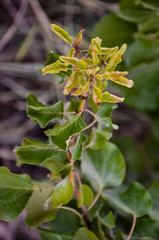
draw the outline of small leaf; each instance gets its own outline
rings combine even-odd
[[[79,208],[81,208],[83,206],[87,206],[91,205],[91,204],[93,200],[93,193],[90,187],[85,184],[82,184],[79,188],[80,199],[79,199],[77,203]]]
[[[129,186],[127,190],[123,191],[117,190],[103,190],[102,197],[106,200],[111,201],[118,207],[124,211],[136,217],[141,217],[148,213],[151,209],[152,205],[151,197],[150,195],[142,185],[136,182],[132,182]],[[135,202],[134,200],[135,198]]]
[[[60,206],[61,205],[65,205],[71,200],[73,192],[73,187],[71,182],[66,180],[64,180],[62,181],[56,185],[56,186],[53,192],[50,196],[48,200],[46,201],[49,202],[50,202],[51,206],[56,207]]]
[[[18,164],[26,163],[27,164],[35,165],[40,164],[46,160],[47,158],[52,157],[52,156],[57,154],[57,150],[55,148],[52,144],[44,143],[37,141],[25,138],[23,141],[21,146],[15,148],[14,151],[17,157]]]
[[[56,174],[61,172],[69,166],[69,164],[64,164],[51,157],[51,158],[46,159],[43,163],[43,166],[50,170],[52,173]]]
[[[74,57],[66,57],[62,56],[61,55],[60,60],[66,62],[64,63],[69,64],[80,69],[81,70],[86,70],[87,69],[87,65],[85,61],[80,59],[78,59]]]
[[[113,213],[110,211],[106,216],[102,218],[99,216],[98,217],[101,223],[108,228],[111,229],[115,227],[115,221]]]
[[[40,102],[38,100],[34,94],[29,94],[27,97],[27,116],[34,120],[35,121],[39,123],[40,127],[45,128],[49,122],[53,120],[54,119],[61,119],[63,118],[63,114],[64,110],[63,103],[64,102],[60,101],[55,104],[51,106],[46,106],[44,105]]]
[[[87,126],[86,125],[81,118],[70,114],[69,117],[68,121],[62,126],[58,125],[53,128],[54,129],[50,129],[44,132],[48,135],[52,137],[51,138],[52,142],[60,148],[65,149],[67,148],[66,142],[69,138],[71,136],[74,134],[78,133],[83,129]]]
[[[97,150],[101,149],[104,145],[106,141],[105,135],[104,137],[100,132],[99,132],[95,129],[93,129],[91,133],[89,141],[86,146],[90,148],[91,149]]]
[[[48,55],[46,61],[45,62],[45,66],[49,65],[57,61],[58,59],[59,61],[59,55],[54,53],[51,51]]]
[[[99,104],[101,102],[102,94],[101,89],[96,87],[93,87],[93,99],[96,104]]]
[[[54,24],[50,24],[52,25],[50,26],[54,33],[56,34],[65,41],[71,44],[72,42],[72,38],[68,35],[67,31],[66,31],[60,27]]]
[[[47,209],[44,208],[44,202],[48,196],[49,196],[52,191],[51,187],[53,187],[53,185],[51,183],[47,182],[34,182],[34,186],[39,188],[39,190],[34,190],[34,191],[26,206],[27,217],[26,222],[27,225],[37,227],[40,223],[49,222],[55,218],[55,215],[56,209],[51,207]],[[50,190],[49,188],[50,186]]]
[[[74,56],[75,48],[72,47],[69,51],[67,55],[67,57],[73,57]]]
[[[75,160],[79,159],[81,155],[83,143],[86,141],[86,137],[82,134],[80,134],[77,139],[74,145],[75,146],[70,147],[69,150],[71,151],[72,155],[72,159]]]
[[[113,110],[117,108],[117,104],[111,103],[104,103],[104,102],[100,104],[100,108],[98,108],[98,110],[96,114],[97,116],[101,118],[105,118],[110,117]]]
[[[20,175],[11,173],[7,168],[1,166],[0,171],[0,219],[4,220],[5,221],[10,221],[15,220],[25,207],[28,201],[32,194],[33,190],[33,186],[31,180],[29,176],[25,174]]]
[[[45,66],[42,70],[43,75],[50,73],[50,74],[54,74],[62,72],[67,72],[68,70],[68,64],[64,63],[63,63],[58,60],[58,61],[55,62],[49,65]]]
[[[109,93],[110,92],[104,92],[103,94],[102,92],[101,102],[116,103],[122,103],[124,100],[124,98],[120,98],[114,95]]]
[[[73,240],[99,240],[93,232],[84,227],[80,228],[79,228],[75,234],[73,238]]]
[[[124,178],[125,174],[125,163],[122,155],[118,148],[113,144],[109,142],[106,142],[102,149],[98,150],[92,150],[88,149],[83,152],[82,155],[82,171],[83,173],[93,185],[96,189],[100,187],[103,188],[110,186],[108,187],[113,187],[117,186],[121,184]]]
[[[83,32],[86,30],[83,29],[78,33],[77,37],[74,42],[75,46],[77,46],[82,42],[82,38]]]

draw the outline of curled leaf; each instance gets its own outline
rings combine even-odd
[[[116,103],[120,103],[124,101],[124,98],[120,98],[116,96],[109,93],[109,92],[105,92],[102,94],[101,101],[101,102],[105,102]]]
[[[77,37],[74,42],[75,46],[78,46],[82,41],[82,35],[85,30],[83,29],[78,33]]]
[[[68,64],[64,63],[63,63],[58,60],[57,62],[56,60],[56,62],[46,66],[42,69],[43,76],[44,75],[49,73],[52,74],[58,73],[62,71],[66,71],[64,72],[68,71]]]
[[[68,35],[67,31],[66,31],[57,25],[55,24],[51,24],[50,29],[51,27],[52,31],[65,41],[71,44],[72,42],[72,38]]]

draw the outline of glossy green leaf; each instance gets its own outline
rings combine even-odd
[[[67,64],[69,64],[80,69],[81,70],[86,70],[87,69],[87,65],[85,61],[80,59],[78,59],[74,57],[66,57],[62,56],[61,55],[60,60],[66,63]]]
[[[53,231],[48,230],[44,229],[40,229],[42,228],[39,229],[40,233],[41,240],[71,240],[72,238],[72,237],[65,234],[59,234]]]
[[[158,209],[159,203],[159,182],[154,183],[149,189],[149,192],[152,198],[152,208],[150,212],[149,211],[149,216],[153,219],[159,221],[159,207]]]
[[[80,226],[80,223],[81,219],[73,212],[68,210],[63,209],[59,209],[56,215],[56,218],[51,222],[49,224],[50,229],[56,233],[63,235],[65,234],[65,235],[69,236],[73,236],[77,230]]]
[[[113,144],[109,142],[106,142],[103,148],[99,150],[92,150],[88,149],[83,152],[82,155],[82,171],[87,177],[92,184],[97,188],[101,187],[102,188],[109,187],[113,187],[117,186],[121,184],[124,178],[125,174],[125,163],[122,155],[118,148]]]
[[[74,145],[68,149],[71,151],[72,155],[72,159],[75,160],[79,159],[81,155],[83,143],[86,141],[86,137],[82,134],[80,134],[77,139]]]
[[[53,186],[51,183],[47,182],[34,182],[34,185],[35,189],[33,193],[26,206],[27,217],[26,220],[26,224],[30,226],[35,226],[33,227],[39,226],[40,223],[49,222],[55,218],[56,209],[52,207],[47,208],[44,208],[44,202],[48,197],[52,191],[53,190]],[[38,189],[35,188],[38,187]]]
[[[91,149],[98,150],[102,148],[103,148],[104,145],[106,141],[106,138],[108,141],[109,137],[109,132],[107,136],[108,138],[99,131],[98,131],[95,129],[94,128],[91,132],[91,133],[88,143],[85,145]]]
[[[102,18],[95,26],[95,34],[102,38],[103,42],[103,46],[112,47],[117,46],[121,46],[124,42],[129,43],[133,40],[133,36],[136,31],[136,24],[128,22],[125,21],[117,16],[113,13],[114,14],[110,14],[107,16]]]
[[[139,1],[133,0],[128,0],[130,1],[124,0],[122,0],[120,4],[120,9],[117,14],[122,18],[127,21],[136,22],[140,22],[146,20],[147,20],[147,18],[151,16],[152,12],[150,10],[143,8]]]
[[[11,173],[7,168],[1,166],[0,171],[0,219],[6,221],[11,221],[17,218],[18,216],[23,210],[32,194],[33,190],[33,186],[31,180],[29,176],[25,174],[20,175]]]
[[[99,216],[98,217],[101,223],[108,228],[111,229],[115,227],[115,221],[113,213],[110,211],[106,216],[102,218]]]
[[[159,4],[158,0],[138,0],[140,4],[141,3],[145,8],[148,8],[154,10],[159,10]]]
[[[72,38],[68,35],[67,31],[66,31],[57,25],[55,24],[51,24],[51,26],[50,26],[54,33],[56,34],[65,41],[71,44],[72,42]]]
[[[86,228],[84,227],[80,228],[79,228],[77,232],[75,234],[73,238],[73,240],[98,240],[98,239],[95,234]]]
[[[45,66],[49,65],[57,61],[58,59],[59,61],[59,55],[54,53],[51,51],[48,55],[46,61],[45,62]]]
[[[113,110],[117,108],[117,104],[111,103],[104,103],[104,102],[100,104],[100,107],[99,107],[97,112],[96,115],[101,118],[105,118],[110,117]]]
[[[139,25],[139,29],[140,33],[147,34],[156,34],[156,38],[157,37],[159,26],[159,16],[154,15],[154,16],[152,15],[151,17],[146,20],[148,21],[141,22]],[[155,42],[151,40],[152,43]]]
[[[64,180],[63,180],[57,184],[53,192],[50,196],[46,202],[47,203],[45,204],[50,203],[51,206],[56,207],[60,206],[61,205],[65,205],[71,200],[73,192],[73,187],[70,181]]]
[[[91,204],[93,200],[93,193],[91,189],[88,185],[84,184],[82,184],[79,188],[80,199],[79,199],[77,203],[79,208],[81,208],[83,206],[87,206],[91,205]]]
[[[18,164],[26,163],[27,164],[35,165],[40,164],[46,160],[48,158],[52,157],[52,156],[57,154],[57,150],[55,148],[52,144],[44,143],[38,141],[25,138],[23,141],[21,146],[17,147],[15,147],[14,151],[17,157]]]
[[[52,129],[45,131],[46,135],[52,136],[51,137],[52,142],[60,148],[62,149],[66,149],[67,145],[66,146],[66,142],[69,138],[71,136],[76,133],[78,133],[83,129],[87,126],[86,125],[81,118],[70,114],[69,117],[68,121],[62,126],[58,125],[56,126]]]
[[[42,70],[43,75],[50,73],[50,74],[54,74],[62,72],[67,72],[68,70],[68,64],[64,63],[63,63],[58,60],[58,61],[55,62],[49,65],[45,66]]]
[[[124,98],[120,98],[114,95],[109,93],[110,92],[104,92],[103,94],[102,92],[101,102],[116,103],[120,103],[124,101]]]
[[[61,119],[63,118],[63,114],[64,110],[63,103],[64,102],[60,101],[55,104],[51,106],[46,106],[40,102],[38,101],[37,97],[33,94],[29,94],[27,97],[27,116],[34,120],[34,121],[38,122],[41,127],[44,128],[46,127],[48,123],[54,119]]]
[[[112,202],[118,207],[124,211],[136,217],[140,217],[145,215],[146,214],[151,210],[152,204],[151,196],[150,195],[142,185],[136,182],[132,182],[127,189],[123,191],[117,190],[103,190],[102,195],[102,196],[104,199]]]
[[[108,239],[104,238],[105,233],[104,232],[102,229],[101,223],[97,217],[95,217],[92,222],[92,229],[91,229],[98,238],[103,240],[107,240]]]

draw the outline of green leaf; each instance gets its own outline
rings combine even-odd
[[[51,24],[51,26],[50,26],[54,33],[56,34],[65,41],[71,44],[72,42],[72,38],[68,35],[67,31],[66,31],[57,25],[55,24]]]
[[[64,62],[68,65],[69,64],[80,69],[81,70],[86,70],[87,69],[87,65],[85,61],[80,59],[78,59],[74,57],[68,57],[60,56],[60,60]]]
[[[7,168],[1,166],[0,171],[0,219],[4,220],[5,221],[11,221],[17,218],[20,213],[22,212],[26,205],[33,191],[33,186],[31,180],[29,176],[25,174],[20,175],[11,173]]]
[[[145,235],[148,239],[148,237],[150,238],[154,238],[152,239],[157,240],[159,235],[159,222],[157,221],[152,220],[147,218],[148,219],[143,218],[145,219],[139,219],[136,224],[133,236],[135,238],[144,240]],[[145,240],[147,240],[146,237]]]
[[[48,55],[46,61],[45,62],[45,66],[49,65],[57,61],[58,59],[59,61],[59,55],[54,53],[51,51]]]
[[[102,93],[101,89],[97,87],[93,87],[93,99],[96,104],[99,104],[101,101]]]
[[[59,125],[55,126],[55,128],[45,131],[46,135],[52,136],[51,137],[52,142],[60,148],[62,149],[66,149],[67,145],[66,146],[66,142],[69,138],[71,136],[74,134],[78,133],[83,129],[87,126],[86,125],[81,118],[70,114],[69,117],[68,121],[62,126]]]
[[[118,13],[117,13],[119,17],[120,17],[127,21],[136,22],[136,23],[139,22],[147,20],[152,14],[152,12],[150,10],[143,8],[141,4],[140,4],[138,0],[132,0],[126,1],[128,0],[122,0],[120,4],[120,9]]]
[[[63,118],[63,114],[64,110],[63,103],[64,102],[60,101],[55,104],[51,106],[46,106],[44,105],[40,102],[38,100],[34,94],[29,94],[27,97],[27,116],[29,117],[36,122],[38,122],[40,126],[40,127],[45,128],[49,122],[53,120],[54,119],[61,119]]]
[[[122,191],[118,189],[119,190],[103,190],[102,195],[102,197],[106,200],[113,202],[116,206],[123,210],[123,211],[133,215],[133,216],[138,217],[144,216],[146,214],[151,210],[152,204],[151,197],[150,195],[142,185],[136,182],[132,182],[129,186],[127,190]],[[134,200],[135,198],[135,202]]]
[[[140,4],[141,3],[145,8],[148,8],[154,10],[159,10],[159,4],[158,0],[138,0]]]
[[[53,231],[48,230],[44,229],[40,229],[42,228],[39,229],[40,233],[41,240],[70,240],[73,238],[71,237],[70,237],[64,234],[60,234],[56,233]]]
[[[157,15],[153,16],[152,14],[152,17],[147,19],[147,21],[141,22],[139,25],[139,29],[140,33],[147,34],[155,34],[156,32],[156,38],[158,34],[158,32],[157,34],[159,27],[159,16],[155,16]],[[151,41],[152,43],[155,41]]]
[[[110,92],[104,92],[103,94],[102,92],[101,102],[116,103],[122,103],[124,100],[124,98],[120,98],[114,95],[109,93]]]
[[[75,146],[70,147],[69,150],[71,151],[72,155],[72,159],[75,160],[79,159],[81,155],[83,143],[86,141],[86,137],[82,134],[80,134],[77,139],[74,145]]]
[[[79,188],[80,199],[79,199],[77,203],[79,208],[81,208],[83,206],[87,206],[91,205],[91,204],[93,200],[93,193],[90,187],[85,184],[82,184]]]
[[[100,104],[100,107],[99,107],[97,112],[96,115],[101,118],[105,118],[110,117],[113,110],[117,108],[117,104],[111,103],[104,103],[104,102]]]
[[[68,210],[62,209],[58,210],[58,211],[56,215],[56,218],[51,222],[49,224],[50,229],[59,234],[66,234],[68,236],[73,236],[77,230],[80,226],[80,218],[75,213]]]
[[[101,224],[98,218],[96,217],[95,217],[92,222],[92,230],[96,236],[100,239],[104,240],[108,240],[105,238],[104,237],[105,234],[101,227]]]
[[[149,216],[154,220],[155,220],[159,221],[159,208],[158,210],[159,202],[159,182],[154,183],[149,189],[149,192],[152,198],[152,208],[150,212],[149,211]]]
[[[103,148],[97,151],[98,150],[92,150],[88,149],[83,152],[82,155],[82,171],[87,177],[93,185],[97,188],[101,187],[102,188],[109,187],[113,187],[117,186],[121,184],[124,178],[125,174],[125,163],[122,155],[118,148],[113,144],[109,142],[106,142]]]
[[[43,75],[50,73],[50,74],[54,74],[62,72],[67,72],[68,70],[68,66],[69,68],[68,64],[60,62],[58,59],[57,61],[49,65],[45,66],[42,70]]]
[[[109,132],[106,138],[105,133],[104,135],[99,131],[95,129],[94,128],[91,132],[91,133],[88,143],[85,145],[91,149],[98,150],[102,148],[103,148],[104,145],[107,139],[108,140],[109,138]]]
[[[84,227],[80,228],[79,228],[77,232],[76,231],[74,238],[73,236],[73,240],[98,240],[98,239],[93,232],[92,232],[86,228]]]
[[[73,187],[71,182],[66,180],[63,180],[57,184],[53,192],[50,196],[46,202],[46,204],[49,203],[52,205],[50,206],[57,207],[61,205],[65,205],[71,200],[73,192]]]
[[[47,182],[34,182],[34,185],[35,189],[33,193],[26,206],[27,217],[26,222],[27,225],[36,227],[39,226],[40,223],[49,222],[55,218],[55,214],[56,210],[55,208],[51,207],[47,209],[44,208],[44,202],[48,197],[52,191],[53,186],[51,183]],[[37,186],[40,189],[36,189]]]
[[[132,42],[134,33],[136,32],[137,28],[136,29],[136,24],[127,22],[123,20],[117,16],[113,13],[114,14],[110,14],[107,16],[102,18],[95,26],[95,34],[102,38],[103,42],[103,45],[109,47],[120,46],[124,43],[123,42],[129,43]]]
[[[27,164],[35,165],[40,164],[46,160],[48,158],[52,157],[52,156],[57,154],[57,150],[55,148],[52,144],[44,143],[37,141],[25,138],[23,141],[21,146],[15,148],[14,151],[17,157],[18,164],[26,163]]]
[[[62,171],[70,166],[70,164],[64,164],[58,161],[54,158],[51,158],[53,157],[47,159],[43,162],[43,166],[50,170],[52,173],[57,174],[62,172]]]
[[[106,216],[102,218],[99,216],[98,217],[101,223],[108,228],[111,229],[115,227],[115,221],[113,213],[110,211]]]

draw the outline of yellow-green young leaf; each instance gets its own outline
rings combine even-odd
[[[64,88],[63,94],[66,95],[68,95],[70,93],[71,89],[76,87],[77,85],[78,78],[79,74],[77,72],[73,72],[72,74],[68,79]]]
[[[5,221],[10,221],[15,220],[25,207],[33,191],[33,186],[31,180],[29,176],[25,174],[21,175],[11,173],[7,168],[1,166],[0,171],[0,219],[4,220]]]
[[[125,44],[123,44],[120,49],[111,56],[107,64],[106,69],[108,71],[114,71],[117,64],[121,62],[122,60],[121,58],[122,56],[126,50],[127,49],[127,45]]]
[[[116,79],[109,79],[112,81],[118,84],[125,86],[129,88],[133,87],[134,83],[132,80],[128,80],[128,79],[122,76]]]
[[[110,54],[112,54],[118,50],[118,47],[117,46],[113,48],[107,48],[101,47],[101,54],[104,55],[109,55],[110,58]]]
[[[87,65],[85,61],[80,59],[78,59],[74,57],[66,57],[62,56],[61,55],[60,60],[66,62],[64,63],[69,64],[80,69],[81,70],[86,70],[87,69]]]
[[[129,73],[125,71],[125,72],[116,71],[114,72],[110,72],[106,70],[106,69],[105,67],[103,77],[107,80],[116,79],[122,76],[124,76],[128,74]]]
[[[124,101],[124,98],[120,98],[116,96],[111,94],[108,92],[104,92],[103,94],[102,92],[101,102],[105,102],[116,103],[120,103]]]
[[[56,185],[56,186],[53,192],[50,196],[48,200],[47,201],[47,202],[50,201],[51,206],[56,207],[60,206],[61,205],[66,205],[71,200],[73,193],[73,187],[71,182],[66,180],[64,180],[62,181]]]
[[[67,57],[73,57],[74,56],[75,48],[72,47],[69,51],[67,55]]]
[[[99,60],[97,55],[97,51],[96,48],[92,48],[91,51],[91,53],[93,61],[94,64],[98,64]]]
[[[98,80],[102,80],[103,79],[102,75],[98,74],[97,73],[94,77],[98,79]]]
[[[44,75],[49,73],[52,74],[58,73],[62,71],[66,71],[64,72],[68,71],[68,64],[64,63],[63,63],[58,60],[57,62],[56,60],[56,62],[46,66],[42,69],[43,76]]]
[[[81,96],[79,95],[86,97],[87,97],[89,88],[89,84],[91,83],[87,82],[84,86],[80,86],[77,88],[72,89],[70,94],[76,96]]]
[[[101,48],[100,48],[102,43],[102,39],[101,39],[98,37],[94,38],[93,38],[91,42],[91,44],[89,48],[89,52],[90,50],[91,52],[92,48],[96,49],[97,54],[101,54]]]
[[[83,61],[86,62],[87,66],[89,66],[89,67],[94,65],[93,60],[90,58],[84,58]]]
[[[93,99],[96,104],[99,104],[101,102],[102,94],[101,89],[96,87],[93,87]]]
[[[67,31],[66,31],[57,25],[55,24],[51,24],[51,26],[50,26],[54,33],[56,34],[65,41],[71,44],[72,42],[72,38],[68,35]]]
[[[85,185],[87,184],[82,184],[79,188],[80,199],[79,199],[77,203],[79,208],[81,208],[83,206],[87,206],[91,205],[91,204],[93,200],[93,193],[89,186]]]
[[[82,41],[82,35],[85,30],[83,29],[78,33],[77,37],[74,42],[75,46],[78,46]]]

